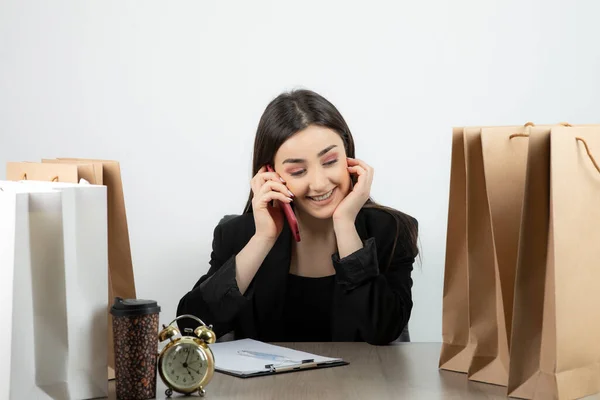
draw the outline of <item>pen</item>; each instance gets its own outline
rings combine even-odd
[[[300,364],[292,365],[277,367],[272,365],[268,366],[264,366],[270,369],[271,372],[275,372],[275,373],[295,370],[299,370],[318,366],[318,364],[312,360],[308,362],[304,362]]]

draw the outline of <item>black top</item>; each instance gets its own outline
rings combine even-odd
[[[409,320],[413,304],[411,294],[412,283],[411,274],[416,254],[411,251],[405,226],[401,228],[396,240],[396,221],[393,216],[380,209],[362,208],[355,220],[356,229],[364,247],[341,259],[336,252],[331,258],[336,273],[333,288],[330,326],[332,341],[361,341],[373,344],[387,344],[397,339]],[[179,301],[176,315],[191,314],[212,325],[217,337],[233,331],[236,339],[249,338],[266,342],[287,341],[284,319],[285,305],[293,239],[289,226],[284,218],[283,230],[243,295],[237,285],[235,256],[244,248],[255,232],[254,219],[252,213],[246,213],[220,224],[215,227],[209,269]],[[188,319],[177,321],[181,332],[186,328],[195,328],[197,324]],[[412,224],[417,228],[417,221],[411,217]]]
[[[287,341],[310,342],[331,342],[331,317],[332,303],[335,280],[335,275],[316,278],[299,276],[292,274],[288,274],[284,314],[284,334]]]

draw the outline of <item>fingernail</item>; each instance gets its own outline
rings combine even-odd
[[[289,193],[291,197],[294,197],[294,194],[290,191],[288,189],[288,193]]]
[[[282,183],[285,183],[285,180],[284,179],[280,177],[279,179],[280,179]]]
[[[288,199],[291,203],[293,201],[292,198],[286,197],[286,199]]]

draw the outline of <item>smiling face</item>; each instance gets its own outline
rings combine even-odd
[[[275,155],[274,164],[275,171],[285,180],[288,188],[294,195],[294,207],[316,218],[322,219],[331,218],[336,208],[349,192],[351,187],[350,175],[347,169],[346,153],[342,139],[335,131],[325,127],[315,125],[311,125],[292,136],[281,145]]]

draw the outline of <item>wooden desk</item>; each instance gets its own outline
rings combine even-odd
[[[497,386],[468,381],[464,374],[438,370],[437,366],[441,345],[437,343],[400,343],[388,346],[373,346],[363,343],[275,343],[288,347],[324,356],[344,358],[351,365],[244,379],[226,375],[216,372],[206,389],[205,400],[218,399],[290,399],[379,399],[426,399],[507,399],[506,388]],[[165,386],[157,376],[157,399],[165,399]],[[114,381],[109,382],[109,399],[116,399]],[[186,398],[181,395],[173,394],[172,398]],[[600,395],[585,398],[599,400]],[[200,397],[196,394],[191,399]]]

